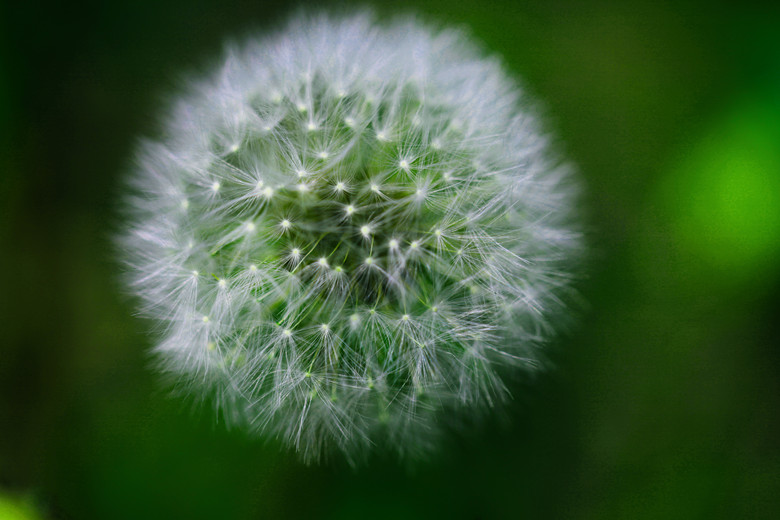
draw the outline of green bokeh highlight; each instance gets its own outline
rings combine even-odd
[[[35,505],[30,500],[23,497],[17,497],[0,492],[0,517],[4,520],[42,520],[43,518],[39,513]]]
[[[780,261],[780,92],[772,92],[772,96],[757,92],[717,115],[714,123],[696,143],[684,150],[679,164],[673,167],[663,187],[663,202],[672,218],[676,246],[696,257],[704,276],[720,275],[734,278],[734,284],[745,283],[744,277],[775,279]]]

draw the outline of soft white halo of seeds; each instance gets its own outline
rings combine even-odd
[[[435,32],[411,20],[377,27],[367,15],[340,20],[323,17],[294,21],[284,33],[228,51],[223,66],[178,101],[166,122],[164,139],[141,145],[128,203],[129,229],[121,241],[133,291],[140,297],[143,313],[161,322],[161,338],[155,350],[162,364],[188,393],[212,399],[225,418],[259,433],[276,435],[310,461],[337,447],[351,460],[375,443],[393,447],[403,455],[428,447],[442,411],[482,409],[507,396],[498,372],[505,366],[532,371],[540,367],[540,349],[552,334],[551,322],[571,281],[567,265],[580,243],[570,224],[572,194],[567,170],[553,159],[533,117],[523,111],[524,98],[495,60],[486,59],[457,31]]]

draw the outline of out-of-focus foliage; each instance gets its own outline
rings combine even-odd
[[[733,286],[748,283],[747,277],[763,286],[776,281],[780,262],[780,90],[767,95],[760,92],[748,94],[733,107],[728,107],[690,148],[680,151],[680,161],[661,182],[662,201],[672,220],[675,247],[690,254],[698,263],[696,270],[705,277],[717,276]]]

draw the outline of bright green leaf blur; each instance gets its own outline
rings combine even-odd
[[[34,505],[20,498],[16,497],[0,492],[0,519],[5,520],[41,520],[42,518],[38,513]]]
[[[707,276],[714,273],[742,281],[744,277],[775,276],[780,262],[780,97],[750,97],[716,117],[714,122],[684,155],[679,164],[672,168],[664,184],[663,201],[671,215],[677,245],[691,253]]]

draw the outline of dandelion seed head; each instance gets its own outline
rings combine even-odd
[[[159,140],[142,143],[127,200],[127,229],[118,240],[141,311],[160,323],[156,353],[161,369],[175,376],[186,393],[215,401],[222,417],[255,434],[279,438],[310,462],[337,450],[355,462],[376,446],[387,446],[408,457],[433,449],[440,424],[453,414],[488,410],[507,397],[506,374],[545,368],[544,345],[553,337],[573,281],[572,265],[580,250],[571,168],[556,159],[528,106],[532,104],[495,59],[486,59],[461,31],[432,29],[408,19],[379,25],[368,14],[344,18],[297,18],[276,36],[262,37],[228,51],[223,64],[178,99]]]

